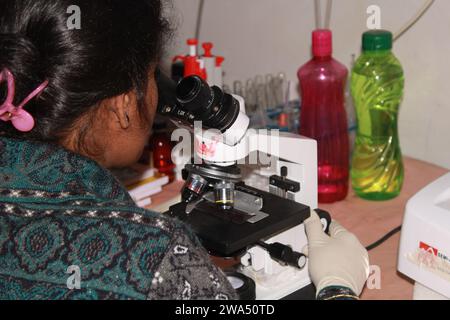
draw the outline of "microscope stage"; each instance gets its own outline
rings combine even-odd
[[[250,216],[243,212],[233,209],[230,211],[222,211],[213,204],[209,202],[201,202],[188,216],[186,213],[186,203],[181,203],[171,207],[169,213],[190,225],[200,239],[207,250],[213,255],[224,257],[231,257],[236,255],[262,240],[268,239],[281,232],[294,227],[304,222],[310,215],[310,209],[306,206],[291,200],[285,199],[269,193],[252,188],[243,184],[236,185],[236,190],[242,192],[261,197],[263,200],[262,212],[269,216],[255,223],[250,223],[245,220]]]

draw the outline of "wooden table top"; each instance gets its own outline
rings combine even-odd
[[[367,246],[378,240],[388,232],[402,224],[404,210],[406,203],[413,195],[438,178],[449,171],[431,164],[405,157],[404,163],[405,167],[405,180],[402,192],[396,199],[383,202],[373,202],[360,199],[352,191],[346,200],[330,205],[320,205],[320,208],[329,211],[333,218],[338,221],[345,227],[359,238],[363,245]],[[370,265],[379,266],[381,273],[381,289],[365,289],[361,298],[368,300],[407,300],[412,299],[413,291],[413,283],[397,272],[397,258],[400,235],[398,234],[370,252]],[[153,198],[153,204],[148,209],[158,209],[163,203],[178,195],[183,183],[176,182],[164,188],[164,192]]]

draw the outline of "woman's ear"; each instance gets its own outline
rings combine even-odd
[[[108,111],[108,117],[110,120],[112,125],[120,125],[120,128],[124,130],[128,129],[130,126],[131,119],[133,112],[133,108],[136,108],[135,98],[133,97],[134,93],[127,93],[105,100],[104,105]]]

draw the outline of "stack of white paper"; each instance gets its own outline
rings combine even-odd
[[[113,173],[122,183],[126,188],[135,202],[140,207],[148,207],[151,203],[151,197],[161,192],[163,186],[169,183],[169,177],[155,173],[155,170],[143,165],[138,164],[132,167],[120,170],[115,170]]]

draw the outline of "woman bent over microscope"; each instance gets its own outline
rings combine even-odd
[[[179,221],[136,207],[128,193],[107,169],[127,166],[136,162],[149,138],[158,100],[155,70],[170,29],[159,0],[137,0],[132,2],[116,0],[1,0],[0,5],[0,274],[1,299],[15,300],[30,299],[237,299],[236,294],[223,272],[213,265],[206,251],[189,228]],[[318,289],[317,299],[357,299],[368,277],[368,254],[356,238],[336,223],[331,224],[330,237],[323,232],[315,212],[306,223],[311,278]],[[82,24],[81,29],[69,29],[67,25],[67,10],[73,4],[81,8]],[[77,265],[81,271],[81,286],[75,290],[68,289],[66,272]]]

